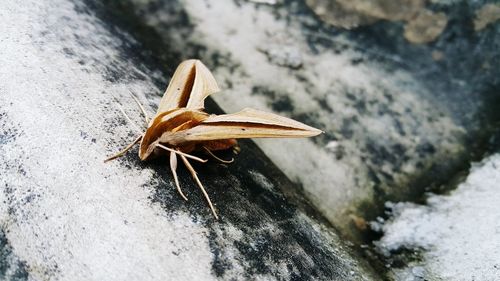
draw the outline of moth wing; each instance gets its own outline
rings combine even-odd
[[[308,137],[315,136],[323,132],[322,131],[291,119],[274,114],[257,110],[247,108],[237,113],[222,115],[212,115],[193,128],[173,134],[165,135],[162,140],[174,144],[191,141],[201,141],[225,139],[250,138],[273,138],[296,137]]]
[[[182,62],[177,68],[160,102],[158,109],[157,114],[168,111],[173,109],[186,107],[192,109],[200,109],[204,107],[204,99],[211,94],[219,91],[219,88],[212,74],[202,62],[198,60],[191,59]]]
[[[204,108],[204,102],[205,98],[212,94],[220,91],[220,90],[214,77],[210,70],[200,61],[196,59],[195,67],[196,65],[196,73],[191,93],[188,100],[186,107],[190,109],[196,109],[196,110]]]

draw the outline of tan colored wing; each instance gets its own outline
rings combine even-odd
[[[210,94],[220,91],[214,77],[205,65],[201,61],[192,59],[183,62],[178,66],[160,102],[158,109],[157,114],[174,109],[185,107],[192,109],[199,109],[204,108],[204,99]]]
[[[190,129],[174,133],[164,134],[159,141],[176,145],[184,142],[195,141],[201,141],[225,139],[240,138],[269,138],[300,137],[308,137],[315,136],[323,132],[322,131],[291,119],[274,114],[252,109],[245,109],[237,113],[217,116],[213,115],[203,121],[198,125]]]
[[[190,96],[187,103],[186,107],[190,109],[196,109],[196,110],[204,108],[204,102],[205,98],[212,94],[220,91],[220,90],[213,75],[207,67],[200,61],[196,60],[195,64],[196,70],[196,74],[194,82]]]

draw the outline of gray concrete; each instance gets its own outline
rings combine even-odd
[[[181,183],[191,201],[183,202],[173,187],[167,162],[141,163],[135,153],[105,165],[102,160],[132,140],[143,121],[128,91],[133,91],[144,104],[149,112],[153,112],[168,79],[152,61],[141,58],[141,47],[126,32],[96,18],[87,6],[64,0],[48,1],[7,1],[0,3],[0,186],[0,280],[192,280],[233,279],[282,280],[312,278],[320,280],[372,280],[374,275],[370,268],[348,248],[309,205],[293,184],[250,142],[243,142],[241,152],[234,164],[228,166],[212,163],[196,167],[221,216],[221,221],[214,221],[201,195],[185,170],[180,171]],[[301,144],[316,149],[308,142],[291,143],[288,150],[293,151]],[[125,119],[119,109],[119,103],[131,117],[133,125]],[[243,99],[244,106],[260,105]],[[307,172],[311,171],[310,162],[303,162]],[[219,72],[218,78],[225,81]]]

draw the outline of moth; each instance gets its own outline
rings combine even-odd
[[[190,59],[183,62],[178,66],[160,102],[155,116],[149,121],[146,113],[142,105],[138,103],[146,119],[147,129],[130,144],[117,154],[108,158],[105,162],[121,157],[135,145],[140,142],[139,151],[139,158],[144,161],[163,154],[169,154],[170,160],[170,167],[177,191],[184,200],[188,200],[181,189],[176,171],[179,157],[187,168],[202,192],[215,218],[218,219],[216,211],[204,187],[198,177],[189,160],[199,161],[203,163],[207,161],[191,154],[198,151],[204,151],[209,155],[220,161],[227,163],[232,162],[223,160],[214,155],[213,151],[224,150],[236,147],[238,138],[260,138],[311,137],[322,133],[322,131],[297,121],[274,114],[248,108],[232,114],[215,115],[204,112],[204,100],[210,95],[219,91],[215,78],[205,65],[199,60]]]

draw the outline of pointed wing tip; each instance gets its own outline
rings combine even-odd
[[[182,63],[193,63],[202,62],[198,59],[187,59],[181,62]]]
[[[311,129],[309,129],[310,135],[311,137],[319,135],[325,133],[324,131],[311,127]]]
[[[303,125],[302,130],[306,131],[310,133],[310,136],[316,136],[325,133],[324,131],[308,125],[298,122]]]
[[[207,66],[199,59],[188,59],[183,61],[178,65],[188,65],[196,67],[202,67],[208,70]]]
[[[190,64],[198,66],[202,66],[206,68],[206,65],[199,59],[188,59],[183,61],[182,60],[181,64],[186,63],[186,64]]]

